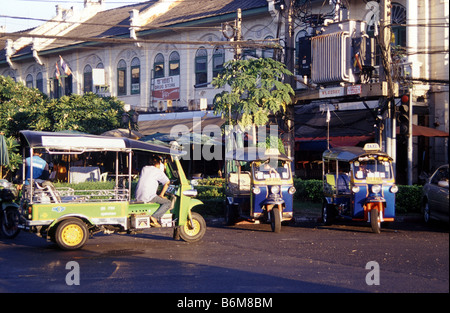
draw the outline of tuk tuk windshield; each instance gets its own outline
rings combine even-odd
[[[287,180],[291,178],[291,172],[289,166],[289,162],[279,160],[276,164],[271,164],[273,163],[268,161],[264,162],[255,162],[253,165],[253,173],[254,179],[259,180],[272,179],[276,179]]]
[[[358,160],[353,163],[353,171],[355,179],[368,179],[366,178],[391,179],[392,177],[392,170],[390,161],[384,160],[371,159],[369,160]]]

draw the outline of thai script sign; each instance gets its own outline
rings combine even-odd
[[[154,100],[175,100],[180,98],[180,94],[179,75],[173,76],[153,79],[153,84],[152,95]]]

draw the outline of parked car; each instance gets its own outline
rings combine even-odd
[[[447,164],[439,167],[427,181],[423,188],[423,202],[422,209],[425,222],[428,223],[432,219],[437,219],[449,223],[449,165]]]

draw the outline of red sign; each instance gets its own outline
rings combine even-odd
[[[173,76],[153,79],[153,86],[152,95],[154,100],[175,100],[180,98],[179,75]]]

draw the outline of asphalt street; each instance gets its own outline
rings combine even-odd
[[[257,225],[243,224],[227,227],[217,222],[208,224],[206,235],[200,243],[189,243],[172,240],[172,229],[151,229],[136,235],[97,235],[90,239],[82,250],[74,251],[60,251],[56,245],[29,233],[22,233],[14,240],[0,239],[0,293],[19,292],[118,293],[256,293],[260,294],[287,293],[366,293],[449,293],[449,233],[447,225],[424,226],[420,223],[395,223],[378,234],[372,234],[370,226],[362,224],[339,224],[327,227],[311,222],[301,222],[282,227],[281,233],[271,233],[269,225]]]

